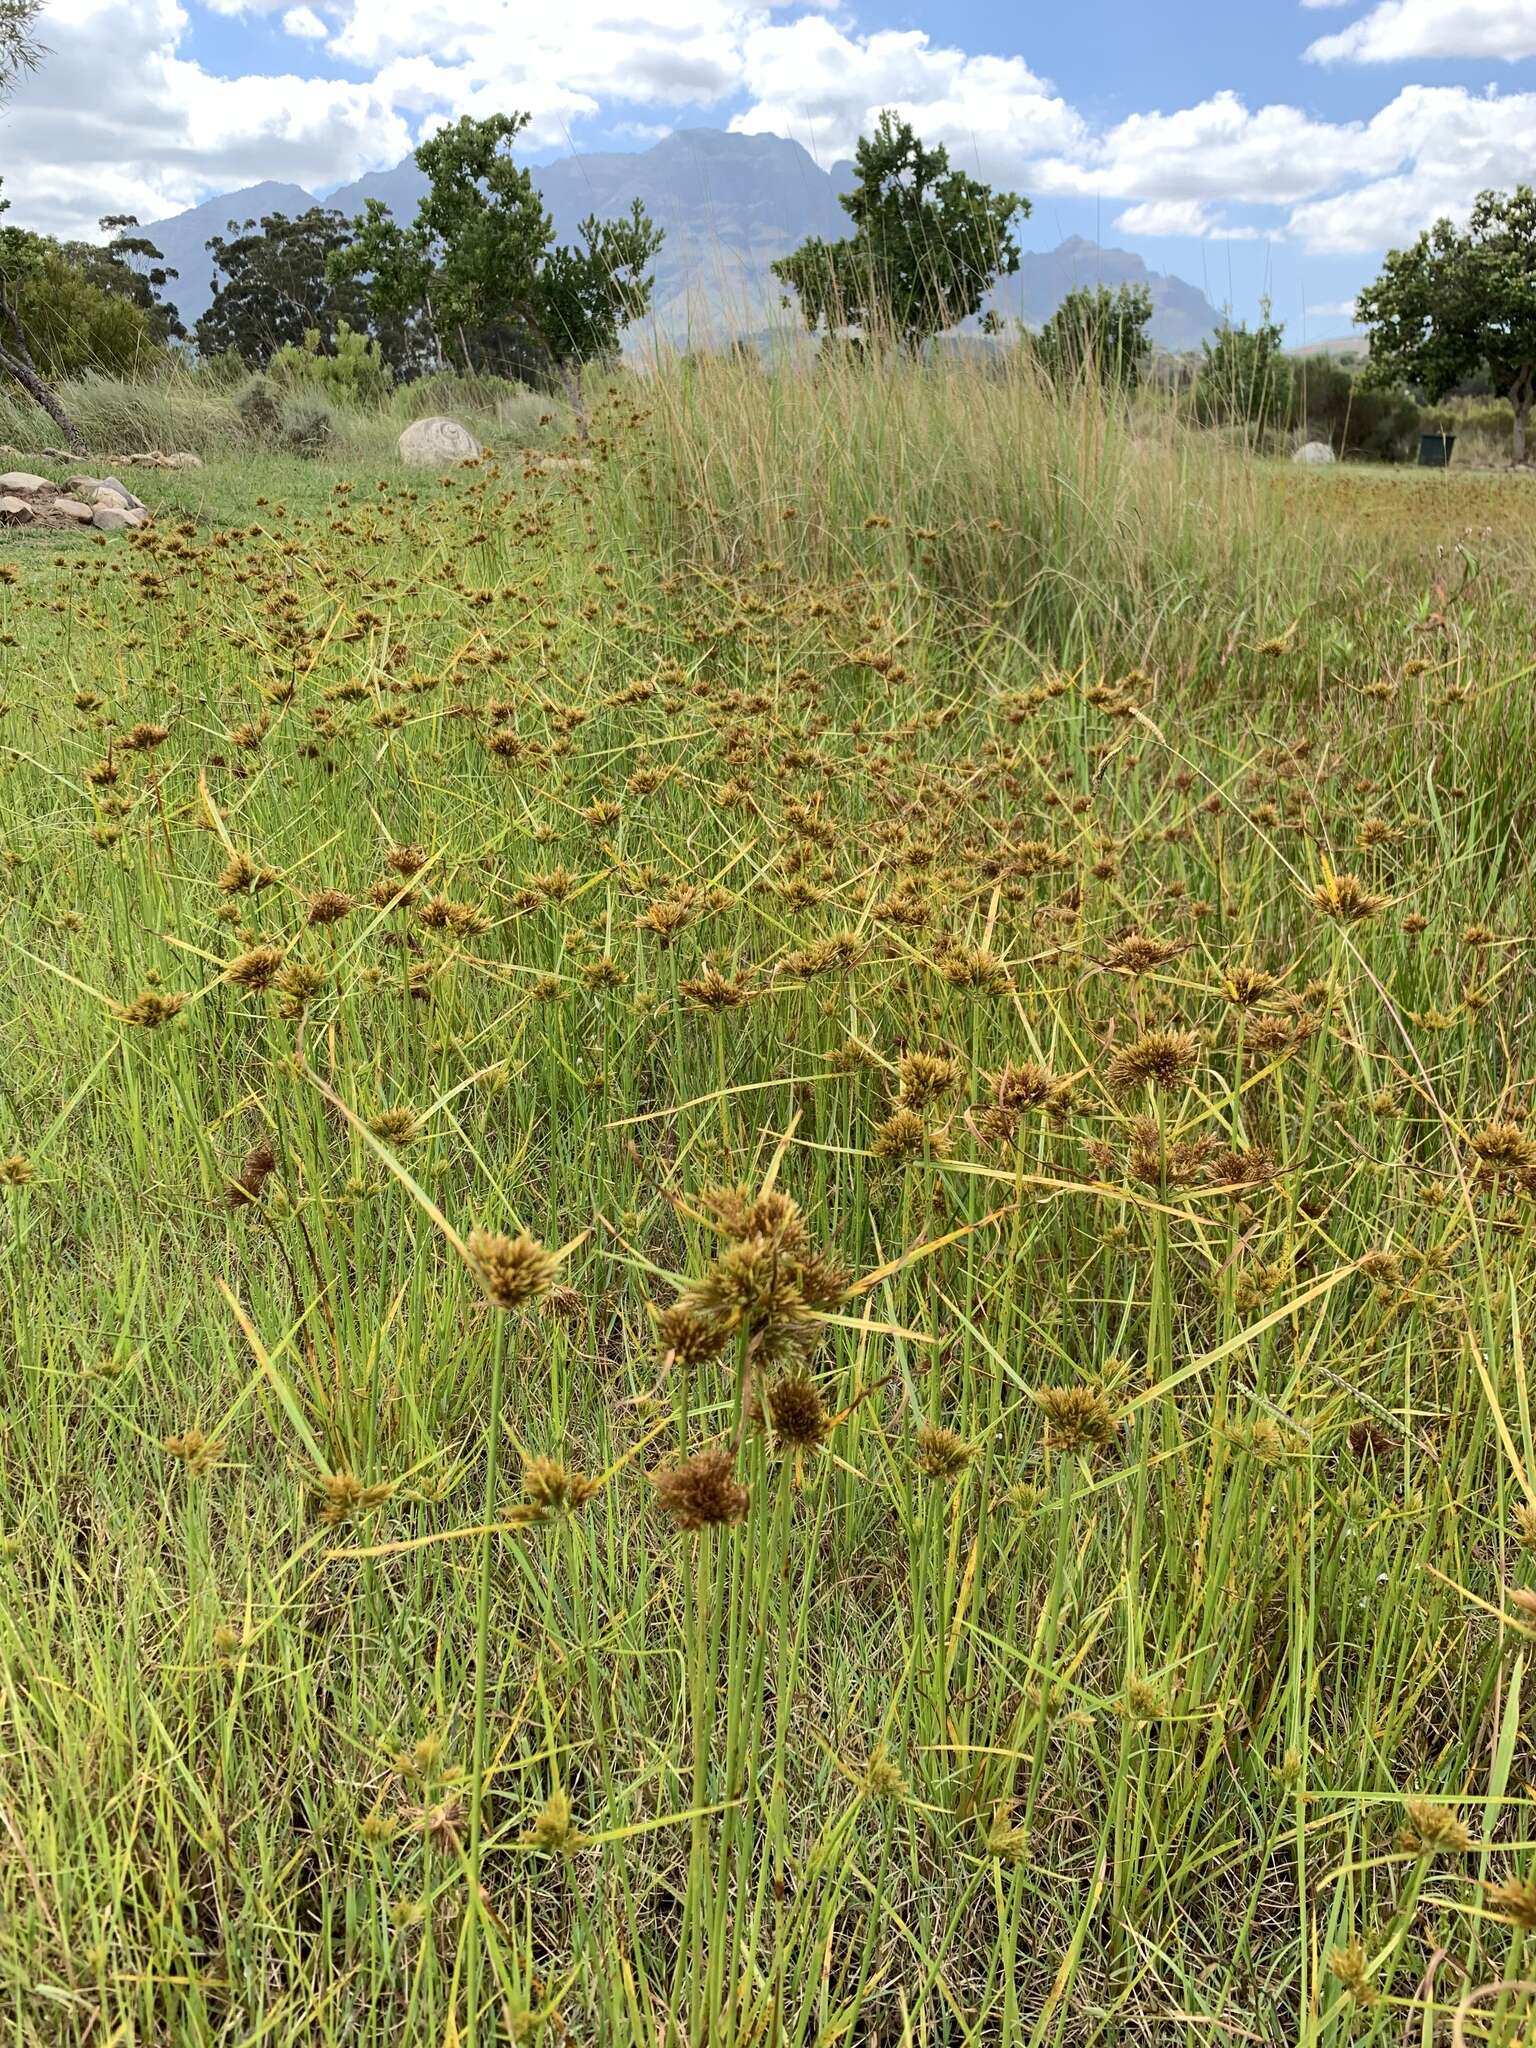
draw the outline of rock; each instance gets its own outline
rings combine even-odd
[[[67,490],[93,503],[109,505],[119,509],[147,510],[145,503],[115,476],[100,478],[77,476],[68,479]]]
[[[1298,449],[1291,459],[1296,463],[1308,466],[1324,466],[1333,464],[1336,459],[1330,444],[1320,441],[1310,441]]]
[[[105,532],[112,532],[141,527],[148,521],[145,511],[108,505],[98,505],[92,515],[92,523],[96,529]]]
[[[52,491],[54,487],[49,479],[26,471],[14,471],[0,475],[0,492],[12,493],[21,492]]]
[[[100,480],[97,487],[99,491],[112,493],[124,499],[131,509],[148,510],[143,501],[115,476],[109,476]]]
[[[21,524],[30,523],[34,517],[34,511],[29,501],[7,494],[0,497],[0,521],[10,524]]]
[[[92,505],[70,496],[61,496],[54,499],[50,510],[55,515],[71,519],[87,524],[91,523],[93,516],[93,509]]]
[[[447,416],[431,416],[412,422],[398,437],[399,458],[409,466],[437,467],[454,465],[475,459],[482,453],[481,445],[463,425]]]

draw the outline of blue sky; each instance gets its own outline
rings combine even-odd
[[[1482,187],[1536,179],[1536,0],[1027,0],[563,0],[557,8],[524,0],[52,0],[43,25],[51,56],[0,121],[0,170],[18,222],[79,233],[107,209],[156,220],[212,195],[273,177],[320,191],[399,160],[432,124],[461,112],[520,107],[533,112],[532,153],[643,145],[675,126],[732,126],[794,135],[825,163],[845,154],[880,106],[893,103],[969,168],[1029,193],[1035,207],[1022,238],[1040,248],[1076,232],[1128,247],[1249,317],[1267,291],[1295,341],[1346,330],[1353,294],[1391,247],[1442,213],[1463,213]]]

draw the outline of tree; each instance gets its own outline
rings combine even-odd
[[[575,366],[616,351],[621,331],[648,308],[654,281],[648,270],[664,239],[636,199],[628,215],[614,221],[590,217],[580,225],[580,247],[554,246],[553,227],[529,172],[514,161],[511,147],[529,120],[525,113],[464,119],[434,133],[414,154],[430,185],[410,226],[401,225],[376,199],[353,225],[351,241],[332,258],[332,277],[367,281],[369,304],[376,317],[429,321],[442,352],[473,368],[510,350],[539,358],[574,391]]]
[[[92,372],[127,377],[142,371],[148,359],[160,357],[164,339],[151,311],[124,293],[106,288],[94,268],[76,261],[72,248],[13,226],[0,228],[0,287],[12,325],[11,348],[21,346],[35,373],[53,383]]]
[[[125,299],[142,311],[151,330],[162,343],[186,339],[186,332],[173,305],[165,304],[160,295],[164,287],[179,275],[165,264],[163,254],[140,230],[135,215],[109,215],[100,219],[100,230],[113,236],[106,244],[68,243],[61,245],[66,258],[105,294]]]
[[[0,328],[5,336],[0,342],[0,375],[10,376],[52,418],[71,449],[83,448],[83,437],[33,363],[16,302],[14,285],[0,262]],[[43,0],[0,0],[0,103],[8,97],[17,80],[40,63],[44,51],[33,30]],[[0,198],[0,213],[10,204]]]
[[[367,324],[368,294],[355,280],[333,274],[330,261],[348,247],[351,230],[340,211],[317,206],[296,217],[275,214],[230,225],[229,237],[213,237],[207,246],[220,280],[212,302],[196,327],[197,347],[204,357],[234,351],[250,368],[262,369],[282,347],[302,348],[308,331],[318,333],[320,346],[331,348],[341,323],[359,331]]]
[[[891,336],[912,347],[974,315],[997,278],[1017,272],[1020,254],[1010,231],[1013,221],[1029,212],[1028,201],[1013,192],[999,192],[950,166],[945,148],[924,146],[909,124],[884,110],[872,137],[859,139],[856,154],[856,185],[839,200],[855,226],[852,236],[832,241],[815,236],[770,267],[796,297],[807,327],[834,335],[853,327],[870,336]]]
[[[1284,425],[1291,419],[1294,393],[1291,366],[1282,354],[1283,326],[1272,319],[1269,300],[1261,301],[1260,320],[1255,328],[1227,319],[1213,342],[1202,343],[1202,362],[1195,381],[1195,406],[1198,417],[1210,423],[1227,423]]]
[[[1107,386],[1134,389],[1153,346],[1146,329],[1154,308],[1148,286],[1127,284],[1112,292],[1108,287],[1074,289],[1065,296],[1043,328],[1035,344],[1040,360],[1055,375],[1094,377]]]
[[[1489,190],[1479,194],[1464,232],[1443,217],[1409,249],[1391,251],[1377,280],[1360,294],[1356,309],[1370,339],[1369,377],[1374,384],[1402,378],[1421,388],[1430,403],[1436,403],[1458,383],[1486,367],[1494,391],[1509,399],[1514,413],[1513,458],[1518,465],[1526,460],[1528,419],[1536,392],[1536,189],[1520,184],[1510,195]]]
[[[41,10],[42,0],[0,0],[0,101],[7,97],[18,79],[40,63],[44,52],[35,35],[35,23]]]

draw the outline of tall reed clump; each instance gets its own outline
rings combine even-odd
[[[652,435],[616,472],[615,519],[676,560],[709,561],[719,570],[743,571],[764,558],[782,560],[800,575],[835,583],[854,573],[893,581],[909,605],[935,603],[975,641],[1002,632],[1058,659],[1154,660],[1200,624],[1232,625],[1234,591],[1257,617],[1292,617],[1330,587],[1330,550],[1258,463],[1178,419],[1162,393],[1107,399],[1096,381],[1050,378],[1026,351],[983,357],[944,352],[927,361],[895,349],[875,356],[826,355],[815,363],[766,367],[741,355],[662,360],[646,385]]]

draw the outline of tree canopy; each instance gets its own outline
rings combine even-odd
[[[770,267],[796,297],[808,328],[836,334],[851,329],[916,345],[978,313],[985,295],[1000,277],[1017,272],[1020,254],[1011,232],[1012,222],[1029,212],[1028,202],[1016,193],[997,190],[950,166],[946,148],[925,145],[907,122],[884,110],[872,137],[861,138],[856,148],[856,184],[839,202],[853,221],[853,235],[834,241],[815,236]]]
[[[552,226],[530,172],[516,163],[511,148],[530,117],[515,113],[478,119],[467,116],[437,132],[416,150],[416,161],[430,182],[413,222],[402,226],[379,201],[371,201],[329,263],[331,278],[363,284],[374,318],[428,322],[443,356],[477,368],[506,366],[508,355],[536,358],[559,373],[617,350],[622,330],[649,306],[654,281],[648,270],[663,240],[638,200],[621,219],[582,221],[579,246],[556,245]]]
[[[1375,381],[1402,378],[1420,387],[1431,404],[1485,367],[1494,390],[1510,400],[1514,414],[1513,453],[1517,464],[1526,458],[1527,424],[1536,389],[1536,189],[1522,184],[1509,194],[1486,190],[1477,198],[1464,231],[1443,217],[1408,249],[1391,251],[1377,280],[1360,294],[1356,310],[1370,337],[1370,377]]]
[[[234,353],[251,368],[262,368],[284,347],[303,348],[306,334],[316,332],[322,346],[331,347],[340,324],[363,328],[368,316],[368,292],[352,278],[333,276],[329,261],[350,244],[350,227],[343,213],[318,205],[293,217],[277,214],[230,225],[227,237],[212,237],[207,246],[219,282],[213,300],[195,329],[198,348],[205,356]]]
[[[1108,386],[1134,389],[1153,345],[1146,330],[1154,309],[1149,287],[1141,284],[1123,284],[1116,292],[1102,285],[1094,289],[1079,287],[1067,293],[1043,328],[1035,344],[1040,359],[1053,375],[1089,376]]]
[[[0,0],[0,101],[7,97],[19,77],[38,66],[44,51],[35,33],[35,25],[42,8],[42,0]]]

